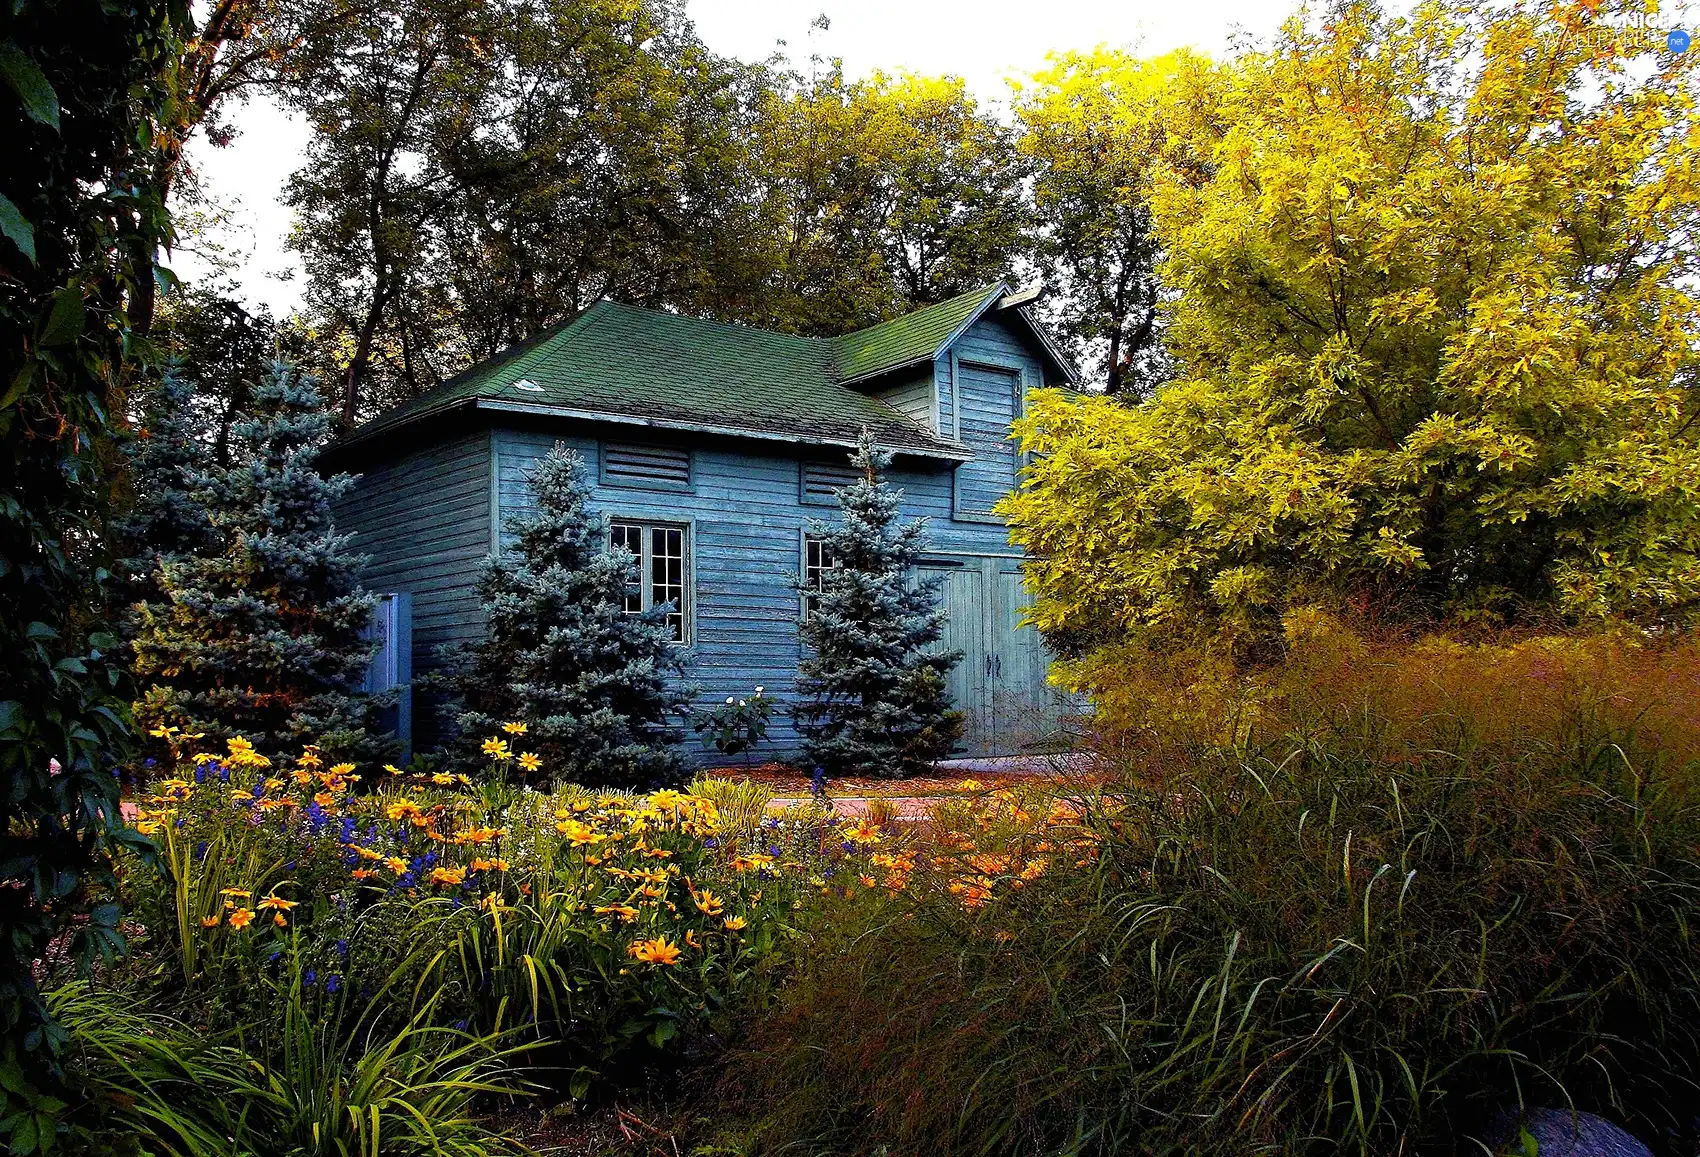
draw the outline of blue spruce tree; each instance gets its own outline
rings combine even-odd
[[[364,634],[377,600],[362,589],[358,575],[366,559],[349,551],[351,536],[335,532],[331,505],[354,481],[348,474],[322,478],[315,463],[329,432],[329,420],[311,380],[279,361],[253,392],[253,417],[233,429],[238,449],[231,466],[203,468],[192,491],[209,511],[213,541],[199,552],[163,558],[156,572],[160,600],[141,603],[133,645],[135,673],[143,690],[134,712],[144,732],[166,725],[204,733],[213,741],[242,734],[268,755],[292,754],[307,743],[317,743],[332,757],[373,758],[386,746],[369,735],[377,702],[361,690],[374,645]]]
[[[130,499],[124,515],[113,523],[121,553],[114,595],[126,641],[133,641],[139,626],[139,604],[160,605],[164,599],[158,582],[161,563],[203,553],[210,549],[216,537],[210,515],[196,488],[202,486],[209,460],[206,447],[195,435],[191,411],[194,389],[175,363],[168,366],[159,383],[145,396],[137,435],[127,447]]]
[[[852,459],[863,478],[837,492],[842,516],[836,525],[815,521],[809,530],[820,537],[827,561],[818,592],[808,591],[808,612],[799,631],[807,651],[800,665],[799,700],[795,716],[807,759],[830,775],[906,776],[926,771],[932,762],[947,755],[962,732],[963,716],[950,704],[945,677],[962,655],[932,649],[941,639],[945,615],[938,603],[938,583],[913,583],[909,575],[924,546],[925,521],[898,522],[902,494],[881,479],[892,458],[864,431]]]
[[[502,723],[522,722],[527,725],[523,746],[543,757],[541,776],[590,784],[638,787],[677,780],[684,769],[676,747],[683,735],[674,720],[686,714],[690,693],[678,683],[682,660],[666,621],[667,605],[636,614],[624,611],[624,594],[635,563],[628,551],[609,549],[606,519],[590,510],[578,454],[558,445],[531,471],[536,513],[510,521],[513,545],[488,559],[478,587],[488,621],[488,638],[464,652],[454,682],[466,708],[456,719],[464,744],[499,734]]]

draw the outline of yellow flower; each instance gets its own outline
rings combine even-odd
[[[705,890],[699,893],[693,891],[693,899],[697,908],[706,915],[711,916],[720,915],[723,910],[723,901],[711,891]]]
[[[389,774],[394,775],[398,775],[402,774],[401,770],[392,764],[383,764],[383,770]]]
[[[280,911],[287,911],[296,906],[298,902],[283,899],[273,894],[266,897],[255,906],[260,909],[272,909]]]
[[[557,831],[561,833],[573,847],[577,847],[599,843],[608,838],[580,821],[568,819],[558,822],[555,826]]]
[[[254,912],[246,907],[232,911],[229,917],[229,922],[232,927],[238,930],[246,928],[254,918]]]
[[[251,896],[251,891],[243,889],[229,887],[220,890],[220,895],[233,898],[247,898]]]
[[[846,840],[860,844],[871,844],[880,842],[881,836],[878,826],[864,816],[855,825],[846,827],[842,833]]]
[[[347,776],[354,772],[356,765],[350,761],[331,766],[330,775],[337,777],[342,777]]]
[[[698,939],[694,930],[687,930],[685,937],[685,943],[690,947],[694,949],[702,949],[702,944]]]
[[[774,857],[760,853],[752,853],[734,858],[731,865],[736,870],[741,872],[764,869],[772,866],[775,862]]]
[[[740,915],[729,916],[724,918],[723,924],[726,929],[734,932],[739,931],[747,927],[747,919]]]
[[[287,926],[287,919],[281,911],[273,913],[273,921],[276,926],[281,927]]]
[[[518,762],[521,768],[528,773],[539,771],[542,761],[538,755],[532,752],[521,752],[518,757]]]
[[[496,760],[504,760],[511,757],[511,752],[507,743],[499,738],[493,737],[482,742],[482,750],[485,754]]]
[[[635,920],[639,914],[637,910],[627,905],[610,905],[593,907],[593,912],[598,915],[614,914],[618,916],[624,923],[629,923]]]
[[[446,773],[437,773],[431,776],[432,782],[438,786],[449,786],[454,783],[454,779],[453,775]]]
[[[957,784],[957,789],[961,791],[977,791],[982,789],[983,785],[981,782],[973,779],[964,779]]]
[[[214,915],[200,918],[200,923],[203,928],[209,928],[217,926],[221,921],[221,914],[214,914]]]
[[[664,937],[635,942],[628,948],[629,954],[646,963],[669,965],[675,964],[681,958],[681,951],[677,945],[670,942]]]
[[[433,868],[429,878],[433,884],[446,885],[458,885],[464,881],[466,874],[466,869],[462,867],[440,867]]]
[[[385,860],[385,866],[398,875],[404,874],[408,869],[408,865],[407,861],[401,858],[392,856]]]
[[[313,797],[315,803],[322,809],[328,810],[332,808],[336,805],[336,796],[332,793],[328,791],[321,791]]]
[[[528,727],[526,723],[517,721],[515,722],[509,722],[502,725],[502,730],[509,735],[523,735],[527,733]]]

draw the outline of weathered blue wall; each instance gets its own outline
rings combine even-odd
[[[490,439],[488,431],[478,430],[382,459],[364,468],[355,487],[339,504],[335,514],[338,529],[355,533],[354,548],[371,557],[363,579],[368,589],[383,592],[409,592],[412,596],[413,671],[418,676],[436,668],[437,647],[474,640],[483,632],[483,618],[474,587],[481,563],[489,551],[489,503]],[[425,702],[417,701],[415,709],[415,748],[434,743],[434,714]]]
[[[803,504],[799,495],[801,462],[797,458],[753,455],[744,446],[725,441],[692,445],[692,492],[665,492],[596,483],[591,494],[596,509],[611,517],[687,524],[695,597],[688,677],[699,686],[703,705],[750,694],[757,685],[786,703],[793,699],[800,648],[797,627],[801,603],[792,585],[800,578],[804,529],[812,519],[832,518],[832,508]],[[1008,553],[1007,538],[1001,526],[951,522],[951,476],[946,462],[937,470],[895,469],[890,480],[905,490],[904,516],[930,518],[929,548],[936,553]],[[532,509],[526,474],[557,440],[576,450],[585,458],[587,478],[596,479],[599,443],[581,432],[565,437],[546,429],[498,429],[494,436],[496,474],[503,520]],[[788,717],[775,714],[768,754],[792,752],[797,739]],[[630,440],[634,435],[614,431],[615,440]]]

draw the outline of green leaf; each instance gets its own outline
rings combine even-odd
[[[36,253],[33,226],[9,198],[0,194],[0,233],[12,241],[23,254],[33,265],[36,261]]]
[[[86,322],[86,315],[82,292],[77,286],[71,286],[55,292],[46,325],[40,339],[42,345],[50,346],[72,342],[83,333]]]
[[[31,119],[51,127],[56,131],[60,130],[59,103],[56,93],[38,66],[12,42],[0,46],[0,74],[19,97],[26,113]]]
[[[36,1120],[32,1115],[23,1115],[12,1130],[10,1143],[11,1153],[18,1155],[26,1155],[36,1151],[38,1135]]]

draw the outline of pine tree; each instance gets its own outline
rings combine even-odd
[[[799,701],[795,715],[807,758],[829,775],[877,775],[894,777],[920,773],[949,752],[964,727],[961,712],[950,708],[945,677],[962,655],[928,649],[940,640],[946,615],[937,602],[938,582],[912,584],[909,573],[924,547],[925,520],[898,523],[902,493],[882,480],[891,459],[864,430],[852,459],[863,478],[837,492],[842,514],[839,524],[811,523],[831,564],[822,573],[819,592],[807,591],[808,612],[799,631],[808,651],[800,665]]]
[[[196,489],[201,484],[209,461],[206,448],[195,436],[190,410],[195,389],[173,362],[145,400],[138,435],[127,447],[131,498],[127,512],[113,524],[122,557],[117,568],[120,582],[115,586],[115,604],[122,609],[121,622],[127,640],[133,639],[140,624],[136,604],[162,602],[157,573],[162,562],[207,552],[216,538],[210,515]]]
[[[578,455],[558,444],[531,472],[537,513],[510,521],[514,546],[490,556],[478,586],[488,622],[487,640],[466,650],[454,681],[467,708],[457,718],[463,744],[498,735],[503,723],[522,722],[528,728],[518,746],[542,756],[544,776],[587,783],[639,786],[678,779],[684,768],[676,748],[682,733],[670,720],[686,711],[690,693],[678,683],[682,661],[667,624],[665,606],[634,614],[624,611],[624,594],[634,563],[627,551],[609,549],[606,519],[590,511]]]
[[[134,650],[136,675],[145,690],[134,711],[144,731],[171,724],[218,739],[242,734],[266,755],[290,753],[316,742],[329,754],[371,758],[383,745],[366,733],[378,702],[360,690],[375,645],[363,636],[377,601],[360,586],[359,572],[366,559],[349,551],[351,536],[335,532],[331,505],[354,481],[348,474],[322,478],[315,463],[330,427],[314,384],[293,367],[278,361],[253,393],[254,417],[234,427],[239,451],[230,466],[203,469],[193,492],[209,509],[215,540],[201,553],[163,560],[157,571],[162,600],[141,605]]]

